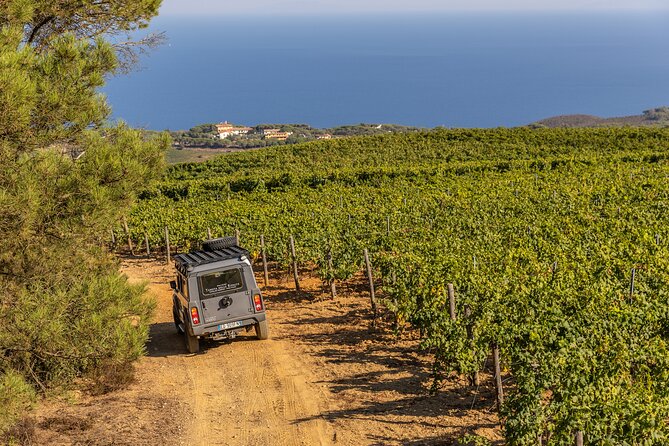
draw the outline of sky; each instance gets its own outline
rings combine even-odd
[[[665,0],[233,0],[163,0],[161,15],[266,14],[285,14],[289,15],[302,14],[336,13],[340,14],[353,13],[410,13],[477,11],[507,11],[511,12],[520,11],[605,11],[638,10],[642,11],[669,10],[669,1]]]

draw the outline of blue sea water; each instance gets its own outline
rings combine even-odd
[[[669,13],[656,13],[542,14],[468,13],[427,15],[256,17],[157,17],[151,30],[167,32],[168,42],[142,60],[140,71],[110,79],[104,90],[114,110],[114,116],[136,126],[152,129],[186,129],[201,123],[227,121],[240,124],[277,123],[306,123],[320,128],[361,122],[392,123],[430,127],[489,127],[522,125],[552,115],[580,113],[610,116],[638,114],[643,110],[669,103]]]

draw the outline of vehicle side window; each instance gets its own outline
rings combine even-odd
[[[176,281],[177,287],[177,291],[179,291],[183,296],[187,298],[189,297],[188,284],[188,279],[180,274],[177,274]]]
[[[182,294],[185,296],[183,297],[189,298],[189,294],[188,279],[184,277],[183,279],[182,277]]]

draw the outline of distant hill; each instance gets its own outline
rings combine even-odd
[[[566,128],[581,127],[612,127],[635,126],[642,126],[665,127],[669,126],[669,107],[665,106],[643,111],[641,115],[618,117],[604,118],[596,116],[579,114],[556,116],[541,120],[530,124],[531,127]]]

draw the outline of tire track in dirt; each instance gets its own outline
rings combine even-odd
[[[110,446],[197,445],[277,445],[418,446],[453,444],[466,433],[480,435],[498,445],[504,444],[495,406],[495,393],[492,375],[487,371],[482,374],[482,386],[476,390],[468,389],[464,380],[452,379],[446,380],[437,395],[429,396],[427,387],[432,369],[431,359],[419,351],[419,333],[410,331],[399,338],[393,334],[389,318],[379,331],[370,332],[367,325],[370,313],[364,275],[344,284],[336,301],[324,296],[321,279],[306,274],[302,281],[303,293],[293,292],[291,277],[276,269],[269,287],[265,288],[272,339],[258,342],[252,332],[226,343],[204,342],[201,355],[187,355],[183,337],[177,334],[172,319],[170,281],[174,272],[163,260],[122,257],[123,270],[133,282],[145,281],[157,302],[155,321],[151,326],[147,354],[135,364],[135,380],[123,388],[101,396],[90,395],[77,391],[68,395],[68,400],[52,401],[35,410],[26,420],[35,429],[34,444]]]
[[[187,355],[182,337],[177,334],[172,322],[170,281],[171,271],[169,267],[143,261],[126,261],[122,269],[133,282],[146,281],[157,302],[155,321],[151,328],[148,356],[139,362],[136,372],[147,377],[154,391],[177,398],[186,404],[191,414],[184,417],[187,437],[180,439],[188,445],[328,445],[333,437],[333,428],[320,415],[329,409],[329,394],[314,384],[315,378],[299,359],[299,354],[290,342],[272,337],[266,341],[258,341],[253,331],[230,342],[201,342],[202,352],[196,355]],[[268,311],[271,337],[272,316]]]

